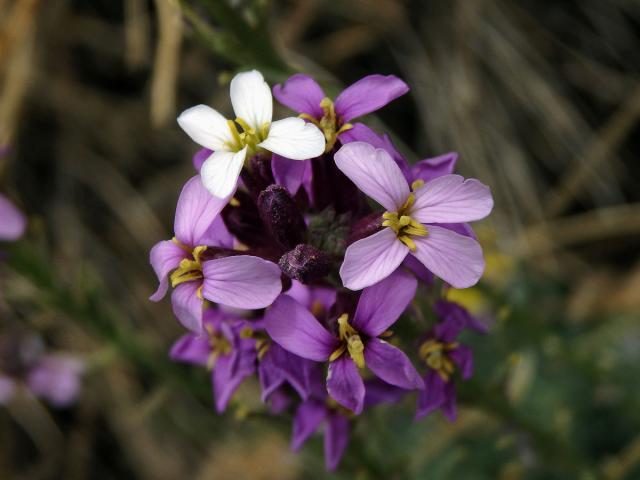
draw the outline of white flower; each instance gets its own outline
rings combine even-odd
[[[200,172],[204,186],[216,197],[223,198],[233,193],[245,159],[262,149],[293,160],[304,160],[322,155],[325,148],[325,139],[321,131],[314,125],[296,117],[292,117],[272,122],[272,93],[260,72],[254,70],[237,74],[232,80],[230,86],[231,101],[236,117],[235,121],[228,120],[215,110],[205,105],[198,105],[183,112],[177,119],[179,125],[195,142],[215,152],[203,164]]]

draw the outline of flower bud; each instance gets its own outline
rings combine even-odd
[[[307,244],[299,244],[292,250],[288,252],[280,258],[279,264],[284,274],[291,278],[299,281],[304,284],[308,284],[318,280],[324,277],[330,272],[331,266],[331,260],[327,254]]]
[[[238,190],[234,196],[234,202],[230,202],[221,212],[225,224],[228,230],[243,244],[251,248],[257,248],[262,247],[268,244],[269,240],[264,233],[264,229],[255,203],[251,196],[245,192]]]
[[[275,182],[271,168],[271,157],[269,154],[260,152],[254,155],[248,160],[248,168],[243,169],[241,176],[243,183],[253,198],[257,198],[261,191],[262,191]]]
[[[303,241],[306,230],[306,225],[301,214],[297,208],[293,199],[284,187],[277,185],[271,185],[261,192],[258,198],[258,210],[262,221],[277,244],[284,249],[288,250],[292,248]]]
[[[366,216],[357,221],[349,233],[347,240],[347,246],[359,240],[374,234],[382,227],[382,218],[380,213],[374,213]]]

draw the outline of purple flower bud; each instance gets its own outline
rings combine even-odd
[[[275,241],[278,245],[287,250],[292,248],[303,241],[306,230],[306,226],[302,215],[297,208],[294,201],[288,192],[284,187],[277,185],[271,185],[261,192],[258,198],[258,208],[260,217]]]
[[[226,206],[221,213],[225,224],[230,233],[238,239],[242,243],[251,248],[265,247],[270,241],[264,233],[264,229],[255,203],[251,196],[245,192],[238,190],[234,196],[235,202]]]
[[[253,198],[257,198],[260,193],[270,185],[275,183],[271,167],[271,156],[266,153],[257,153],[248,160],[249,168],[243,169],[241,176],[243,183]]]
[[[331,268],[331,262],[329,256],[325,253],[307,244],[299,244],[292,250],[288,252],[280,258],[279,264],[284,274],[291,278],[299,281],[304,284],[308,284],[324,277],[328,274]]]
[[[382,217],[380,213],[372,213],[358,220],[352,228],[347,239],[347,246],[357,241],[374,234],[375,233],[382,228]]]

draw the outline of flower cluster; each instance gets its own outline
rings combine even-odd
[[[416,419],[440,408],[448,419],[455,419],[455,382],[472,376],[472,350],[456,341],[463,329],[484,331],[484,327],[459,306],[443,299],[447,288],[467,288],[478,282],[485,268],[482,250],[468,223],[488,216],[494,204],[488,186],[452,173],[458,156],[451,153],[409,165],[390,140],[354,119],[375,111],[408,91],[407,85],[395,76],[370,75],[355,83],[331,100],[311,77],[297,74],[272,90],[277,100],[300,115],[273,121],[272,92],[258,71],[242,72],[231,81],[230,94],[235,117],[231,120],[203,104],[187,110],[178,117],[179,126],[203,148],[193,157],[197,173],[185,183],[177,203],[173,238],[154,245],[149,258],[161,284],[151,299],[158,302],[172,286],[171,300],[176,318],[190,331],[175,343],[170,354],[173,360],[199,365],[211,371],[216,411],[224,411],[238,386],[249,377],[258,376],[263,400],[274,413],[294,411],[292,448],[297,449],[320,427],[324,428],[326,468],[335,469],[347,445],[351,423],[366,409],[417,393]],[[412,335],[394,335],[393,327],[419,297],[423,309],[430,298],[441,298],[430,305],[438,321],[434,326],[409,316],[402,320]]]

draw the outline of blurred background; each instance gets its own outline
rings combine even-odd
[[[0,144],[10,147],[0,166],[0,188],[29,216],[28,234],[19,242],[0,246],[0,328],[36,331],[49,348],[78,355],[87,367],[77,405],[56,409],[24,392],[0,410],[0,479],[325,479],[640,479],[640,3],[636,0],[397,0],[281,0],[0,0]],[[147,300],[157,285],[147,257],[152,244],[170,236],[179,187],[194,173],[191,159],[196,147],[174,121],[181,109],[203,102],[229,113],[228,82],[235,71],[259,67],[272,86],[297,70],[315,76],[332,95],[368,73],[397,74],[411,86],[411,92],[366,121],[376,130],[389,131],[403,153],[413,161],[451,151],[459,151],[458,171],[490,185],[497,203],[493,215],[477,227],[489,261],[486,276],[479,286],[454,295],[471,310],[492,318],[489,336],[464,338],[476,351],[477,373],[473,381],[460,386],[461,417],[451,425],[437,412],[421,423],[412,423],[413,398],[396,407],[382,407],[354,426],[353,440],[337,473],[328,475],[323,469],[321,437],[314,438],[298,456],[289,452],[290,421],[270,416],[257,401],[258,385],[245,384],[225,417],[214,414],[207,372],[168,362],[167,349],[182,332],[167,301],[155,305]]]

